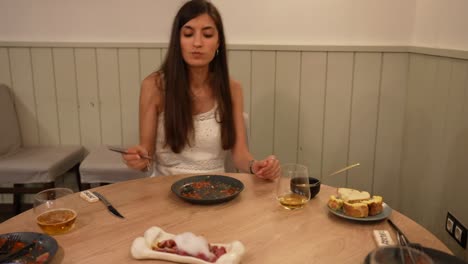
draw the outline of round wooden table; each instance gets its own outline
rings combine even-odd
[[[246,246],[246,252],[241,263],[362,263],[367,254],[376,247],[372,233],[376,229],[384,229],[389,231],[396,242],[395,233],[386,221],[368,222],[361,222],[341,218],[329,212],[326,206],[329,196],[335,192],[335,188],[322,185],[321,192],[307,204],[306,208],[290,211],[281,207],[275,198],[275,182],[265,181],[248,174],[227,174],[243,182],[245,189],[233,200],[222,204],[212,205],[193,205],[182,200],[172,193],[170,187],[175,181],[191,175],[165,176],[134,180],[95,188],[109,200],[126,219],[121,219],[111,214],[101,202],[89,203],[79,198],[79,194],[75,193],[78,215],[75,229],[67,234],[54,236],[58,242],[60,247],[52,263],[168,263],[156,260],[143,262],[133,259],[130,254],[130,247],[135,238],[142,235],[150,226],[159,226],[167,232],[175,234],[189,232],[204,236],[211,243],[229,243],[234,240],[239,240]],[[407,236],[410,241],[450,253],[449,249],[432,234],[414,221],[393,210],[390,217]],[[0,233],[23,231],[40,232],[31,209],[4,222],[0,226]]]

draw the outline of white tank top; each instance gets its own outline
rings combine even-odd
[[[216,120],[215,116],[217,107],[216,106],[210,111],[193,116],[194,122],[194,128],[195,138],[193,146],[187,146],[179,153],[173,153],[169,146],[164,147],[165,138],[164,123],[164,113],[159,114],[156,143],[155,162],[152,176],[180,174],[195,173],[221,173],[225,171],[224,162],[227,151],[222,149],[221,138],[221,126]]]

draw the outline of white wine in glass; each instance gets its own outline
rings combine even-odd
[[[302,185],[308,185],[308,170],[306,166],[298,164],[285,164],[281,166],[281,172],[280,176],[277,180],[277,193],[276,197],[279,203],[285,208],[291,210],[303,208],[310,199],[310,187],[299,187]]]

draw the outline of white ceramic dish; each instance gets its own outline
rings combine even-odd
[[[155,241],[159,242],[165,240],[172,239],[175,235],[166,232],[158,227],[154,226],[145,231],[144,236],[136,238],[133,242],[131,248],[131,255],[136,259],[160,259],[179,263],[198,264],[210,264],[213,262],[208,262],[201,259],[189,256],[183,256],[171,253],[161,252],[153,250],[151,246]],[[234,241],[228,244],[209,243],[211,244],[225,247],[227,252],[224,254],[214,263],[219,264],[238,264],[240,261],[245,251],[244,245],[239,241]]]
[[[352,217],[344,214],[342,210],[335,211],[327,206],[330,212],[340,217],[352,220],[359,221],[376,221],[385,219],[390,216],[391,212],[392,212],[392,208],[385,203],[383,203],[382,206],[383,206],[383,210],[380,214],[373,216],[369,216],[364,218]]]

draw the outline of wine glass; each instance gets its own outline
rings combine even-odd
[[[277,181],[276,197],[279,203],[285,208],[291,210],[303,208],[310,199],[310,192],[308,174],[308,170],[306,166],[299,164],[285,164],[281,166],[281,172],[279,177]]]
[[[41,191],[34,196],[34,213],[36,217],[36,221],[40,228],[46,233],[52,235],[62,234],[71,230],[74,226],[77,217],[77,213],[75,209],[75,204],[72,190],[67,188],[54,188]]]
[[[392,264],[409,263],[426,264],[433,264],[432,259],[426,254],[422,251],[415,248],[404,246],[383,246],[385,247],[380,247],[371,252],[369,258],[369,264]]]

